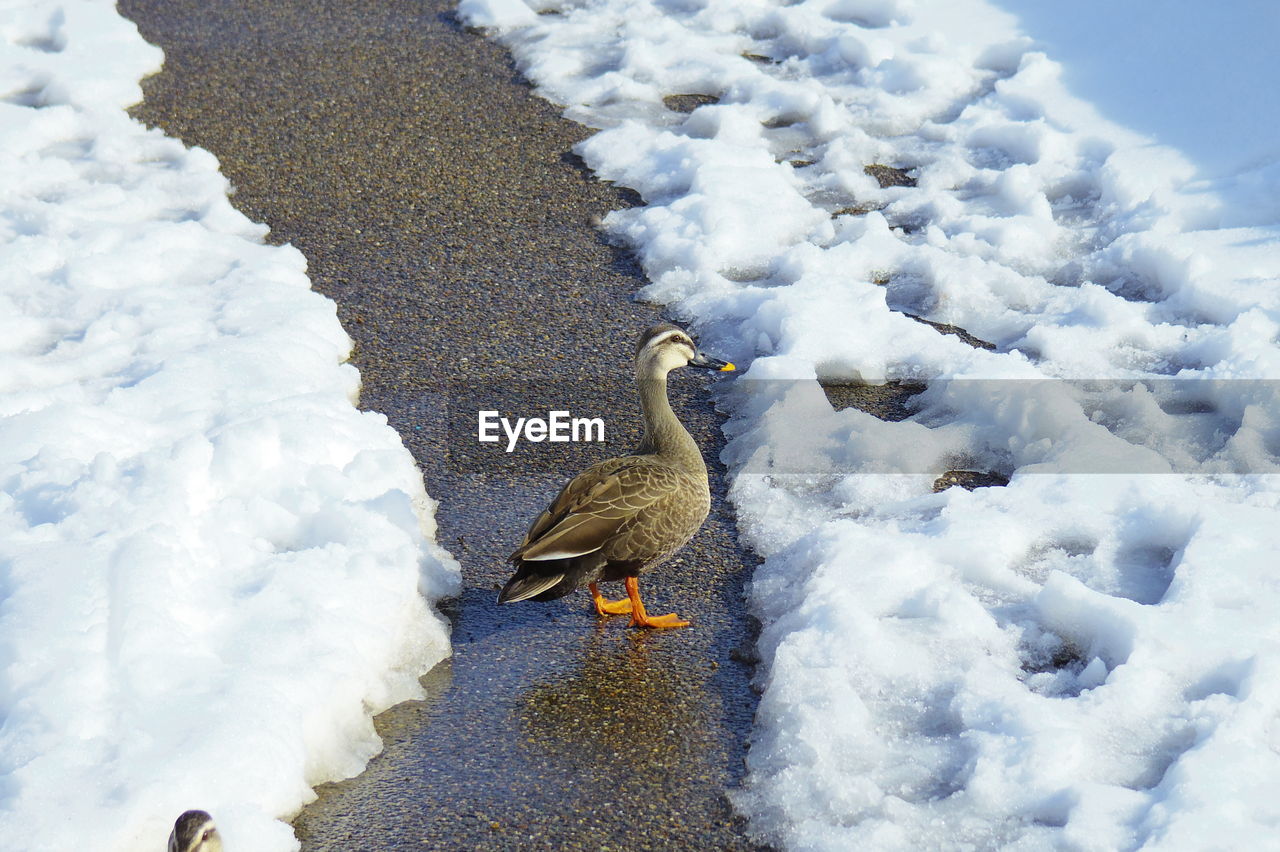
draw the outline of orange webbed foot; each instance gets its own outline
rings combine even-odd
[[[629,598],[612,601],[606,599],[599,593],[596,583],[590,583],[589,587],[597,614],[601,616],[617,614],[627,614],[632,612],[632,604]]]
[[[611,601],[603,600],[597,606],[597,610],[599,614],[630,614],[632,610],[631,602],[627,599],[623,599]]]
[[[633,611],[631,625],[644,628],[657,628],[661,629],[687,627],[691,622],[682,619],[675,613],[659,616],[646,616],[642,619],[638,619]]]
[[[633,577],[629,577],[624,580],[631,607],[631,626],[638,627],[663,629],[684,627],[689,625],[688,621],[682,619],[674,613],[661,616],[649,616],[646,612],[638,592],[638,580]]]

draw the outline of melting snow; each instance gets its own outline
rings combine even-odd
[[[293,248],[264,245],[265,230],[232,209],[215,158],[129,120],[123,108],[141,99],[137,81],[162,59],[107,2],[0,3],[0,779],[0,845],[12,850],[160,850],[178,813],[197,807],[214,813],[230,850],[296,850],[286,818],[312,797],[311,785],[355,774],[380,746],[370,714],[418,693],[417,677],[448,653],[447,627],[428,604],[457,587],[456,566],[433,542],[433,508],[412,459],[382,416],[354,409],[360,377],[345,361],[351,347],[330,302],[310,290],[303,257]]]

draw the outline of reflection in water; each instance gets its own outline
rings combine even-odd
[[[522,751],[527,759],[575,767],[584,782],[599,774],[611,779],[604,787],[625,801],[624,788],[656,773],[679,779],[702,762],[697,755],[706,753],[710,737],[707,716],[717,714],[720,698],[695,667],[688,666],[689,647],[679,649],[652,632],[628,630],[620,634],[615,624],[601,626],[584,638],[581,665],[535,685],[522,698],[519,709]],[[705,779],[685,778],[687,785],[704,784]],[[672,658],[672,650],[682,658],[682,665]]]

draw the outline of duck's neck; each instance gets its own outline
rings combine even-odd
[[[675,415],[668,400],[666,374],[638,374],[637,379],[640,400],[645,422],[645,433],[636,454],[655,454],[701,477],[706,477],[706,468],[697,444]]]

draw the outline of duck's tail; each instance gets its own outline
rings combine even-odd
[[[551,590],[565,579],[565,572],[555,571],[543,573],[548,566],[547,563],[532,563],[524,562],[519,564],[519,570],[507,583],[499,593],[498,604],[523,601],[537,596]]]

